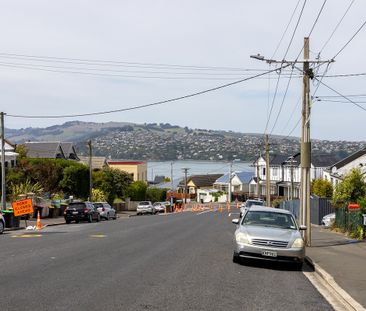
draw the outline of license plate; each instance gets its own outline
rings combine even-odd
[[[78,213],[79,212],[76,211],[72,212],[73,215],[77,215]]]
[[[264,256],[271,257],[277,257],[277,252],[273,251],[262,251],[262,255]]]

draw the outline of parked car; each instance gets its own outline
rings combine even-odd
[[[264,201],[259,199],[248,199],[245,203],[241,204],[240,211],[240,218],[244,215],[247,210],[252,206],[262,206],[264,205]]]
[[[294,217],[289,211],[267,207],[262,207],[252,206],[241,219],[233,219],[232,222],[238,225],[234,238],[235,244],[233,256],[233,262],[239,263],[243,259],[251,259],[272,260],[284,262],[291,262],[301,269],[305,255],[305,245],[300,230],[306,230],[305,226],[299,227]]]
[[[325,215],[322,219],[321,224],[325,226],[325,227],[329,227],[332,226],[332,225],[335,221],[336,216],[335,213],[330,213],[332,214]]]
[[[78,223],[81,221],[86,221],[91,222],[95,219],[98,223],[100,220],[100,215],[98,211],[91,202],[71,202],[73,203],[69,203],[68,207],[65,209],[64,213],[64,217],[67,224],[71,223],[71,221],[76,221],[74,222]]]
[[[113,208],[106,202],[94,202],[93,204],[94,206],[98,211],[100,215],[100,217],[106,220],[112,219],[116,219],[117,218],[117,214],[114,208]]]
[[[154,209],[155,207],[155,212],[157,213],[161,213],[165,211],[166,205],[165,206],[164,202],[155,202],[153,205]]]
[[[144,214],[155,214],[155,212],[156,212],[154,207],[150,201],[141,201],[143,202],[139,202],[137,208],[137,215]]]
[[[2,214],[0,212],[0,234],[2,234],[4,232],[5,228],[5,220]]]

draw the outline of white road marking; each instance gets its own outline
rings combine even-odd
[[[195,214],[197,215],[200,215],[205,213],[212,212],[209,210],[205,211]]]

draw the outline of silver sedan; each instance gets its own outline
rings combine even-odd
[[[303,239],[300,230],[306,230],[305,226],[298,226],[292,214],[288,211],[269,207],[261,207],[253,206],[247,212],[242,219],[233,219],[232,222],[238,225],[235,232],[234,241],[235,246],[234,248],[233,261],[237,263],[246,258],[266,260],[271,260],[295,263],[299,269],[302,267],[305,255],[305,248]]]
[[[100,217],[106,219],[104,220],[115,219],[117,218],[117,214],[115,209],[110,206],[107,202],[94,202],[93,204],[98,211],[100,215]]]

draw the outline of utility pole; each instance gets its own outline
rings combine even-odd
[[[92,189],[93,185],[92,180],[92,141],[90,140],[88,141],[89,151],[89,200],[91,203],[93,199],[92,194]]]
[[[265,142],[266,160],[266,204],[269,208],[271,205],[271,198],[270,177],[269,157],[269,140],[268,133],[265,137]]]
[[[230,164],[229,175],[229,182],[228,193],[227,202],[230,203],[231,203],[232,186],[232,169],[233,163],[231,160]]]
[[[5,167],[5,143],[4,124],[4,112],[2,112],[0,113],[1,119],[1,187],[2,197],[1,195],[2,209],[5,210],[6,208],[6,193],[5,174],[6,174]]]
[[[171,162],[171,194],[170,198],[171,208],[173,205],[173,189],[174,185],[173,178],[173,162]]]
[[[256,167],[257,177],[257,188],[256,186],[257,198],[259,199],[261,194],[260,191],[260,177],[259,173],[260,175],[259,164],[259,158],[262,156],[260,155],[257,161]]]
[[[302,124],[301,147],[301,176],[300,209],[300,216],[301,224],[308,226],[305,235],[305,243],[307,246],[311,246],[311,234],[310,211],[310,178],[311,156],[310,124],[310,78],[313,74],[309,67],[309,38],[305,37],[304,40],[304,52],[303,75],[303,87],[302,110]]]
[[[334,62],[334,59],[328,60],[309,60],[309,38],[305,37],[304,40],[304,59],[291,61],[283,59],[281,60],[267,59],[259,54],[250,56],[250,57],[258,60],[265,61],[269,64],[276,63],[292,67],[298,69],[295,65],[301,63],[303,64],[303,90],[302,123],[301,146],[301,176],[300,207],[300,215],[299,219],[301,225],[307,225],[307,230],[305,234],[305,242],[307,246],[311,246],[310,205],[310,172],[311,154],[310,131],[310,86],[309,79],[313,79],[313,73],[311,68],[310,70],[310,64],[328,64]]]
[[[187,176],[189,168],[182,168],[183,172],[184,170],[185,177],[185,181],[184,196],[184,204],[186,204],[187,187]]]

